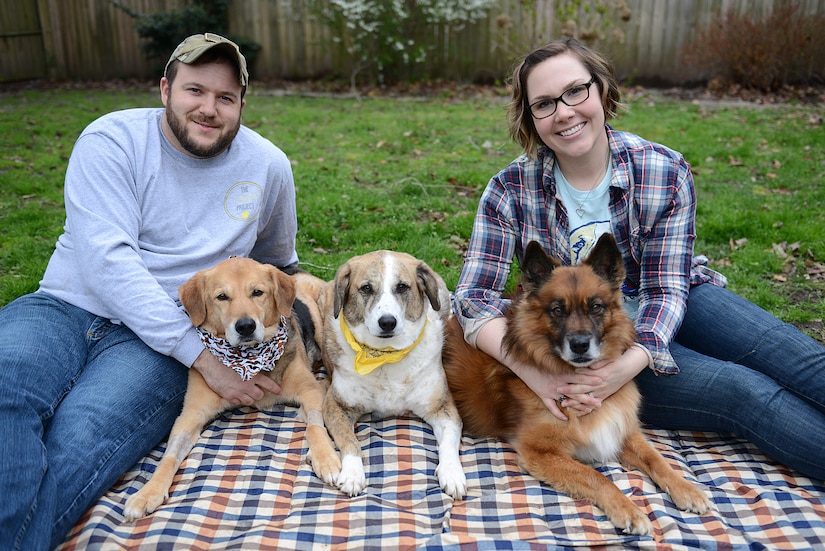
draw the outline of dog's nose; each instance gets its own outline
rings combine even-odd
[[[576,354],[581,355],[585,353],[589,350],[590,344],[590,335],[574,335],[570,336],[568,340],[571,351]]]
[[[256,328],[256,322],[251,318],[240,318],[235,324],[235,329],[238,334],[242,336],[247,337],[253,334]]]
[[[388,332],[394,330],[397,324],[395,317],[390,315],[383,315],[378,319],[378,324],[382,331]]]

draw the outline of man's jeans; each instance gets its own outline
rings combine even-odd
[[[709,283],[691,288],[686,316],[671,351],[681,373],[673,376],[656,376],[648,368],[636,378],[643,396],[642,419],[647,423],[664,428],[732,433],[757,445],[764,453],[814,479],[825,480],[825,348],[813,339],[735,294]]]
[[[175,360],[151,350],[130,330],[43,293],[36,293],[19,298],[0,310],[0,497],[0,549],[42,550],[52,548],[62,542],[70,529],[93,503],[168,433],[182,406],[187,380],[187,369]]]

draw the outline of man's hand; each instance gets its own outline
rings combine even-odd
[[[241,405],[250,406],[263,397],[265,391],[275,394],[281,394],[281,387],[264,373],[259,373],[248,381],[243,381],[235,371],[225,365],[207,350],[205,349],[193,363],[192,368],[197,369],[211,389],[235,406]]]

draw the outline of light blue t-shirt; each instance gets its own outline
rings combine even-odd
[[[582,191],[575,188],[569,183],[556,163],[554,169],[554,174],[557,184],[558,193],[562,202],[567,208],[570,231],[569,235],[571,259],[574,264],[578,264],[588,256],[601,235],[611,232],[609,204],[610,197],[609,190],[613,169],[609,164],[606,173],[600,183],[594,188],[588,191]],[[625,311],[634,319],[638,310],[638,296],[632,296],[625,294],[623,298]]]
[[[587,257],[601,235],[610,232],[609,187],[612,170],[609,166],[605,175],[596,187],[587,191],[582,191],[575,188],[569,183],[556,163],[554,171],[558,192],[562,202],[566,207],[569,219],[571,260],[574,265],[579,263]]]

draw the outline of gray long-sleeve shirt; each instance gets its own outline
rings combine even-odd
[[[211,266],[231,255],[246,256],[281,267],[297,262],[295,243],[297,228],[294,182],[289,161],[280,149],[244,125],[228,149],[212,159],[195,159],[173,148],[161,131],[162,109],[131,109],[105,115],[89,125],[76,142],[67,169],[65,181],[66,222],[39,288],[76,306],[129,327],[150,347],[190,367],[204,347],[178,301],[178,287],[198,270]]]

